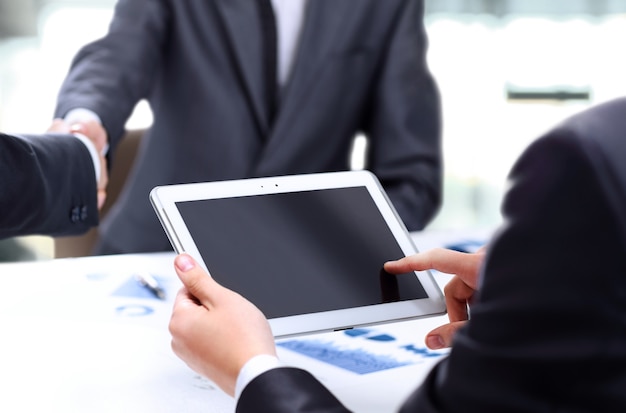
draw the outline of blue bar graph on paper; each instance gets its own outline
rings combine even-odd
[[[403,342],[394,335],[374,329],[366,328],[356,328],[345,330],[323,338],[298,338],[279,341],[277,345],[299,354],[309,357],[358,374],[367,374],[404,366],[421,363],[426,360],[443,356],[448,351],[434,351],[411,342]]]
[[[359,374],[366,374],[380,371],[412,364],[410,361],[400,361],[391,356],[374,354],[361,349],[341,349],[335,346],[331,343],[320,340],[293,340],[278,343],[278,345],[293,351],[327,363],[353,372]]]

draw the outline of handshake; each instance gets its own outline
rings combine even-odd
[[[98,195],[97,193],[98,203],[98,208],[101,209],[106,199],[106,188],[108,181],[108,171],[106,157],[105,157],[108,146],[108,141],[107,132],[99,122],[95,120],[90,120],[85,122],[69,123],[61,119],[55,119],[47,132],[56,133],[62,133],[80,135],[90,141],[93,145],[97,153],[97,158],[99,161],[99,178],[97,183]],[[94,160],[95,167],[98,167]]]

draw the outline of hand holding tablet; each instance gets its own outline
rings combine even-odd
[[[442,293],[427,270],[394,276],[383,271],[383,263],[417,252],[406,230],[374,175],[366,171],[350,171],[163,186],[154,188],[149,197],[175,250],[189,253],[222,285],[240,293],[260,308],[268,319],[274,335],[278,337],[313,332],[334,330],[441,314],[446,311]]]

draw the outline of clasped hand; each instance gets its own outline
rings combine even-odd
[[[175,269],[184,286],[177,294],[169,327],[172,338],[172,349],[190,368],[213,381],[228,394],[233,395],[238,374],[246,362],[256,355],[276,355],[275,342],[268,322],[259,309],[240,295],[220,285],[212,278],[188,254],[181,254],[175,258]],[[394,274],[432,269],[455,275],[444,289],[450,322],[431,331],[426,337],[426,345],[433,349],[451,346],[454,333],[468,320],[468,306],[476,290],[479,270],[484,257],[484,249],[471,254],[439,248],[386,263],[385,270]]]

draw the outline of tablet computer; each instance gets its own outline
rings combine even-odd
[[[255,304],[268,319],[275,337],[344,329],[360,326],[411,319],[445,313],[445,303],[440,289],[428,271],[391,275],[383,270],[383,263],[416,253],[416,249],[406,229],[376,177],[368,171],[347,171],[160,186],[151,191],[150,200],[175,251],[189,253],[221,284],[239,293]]]

